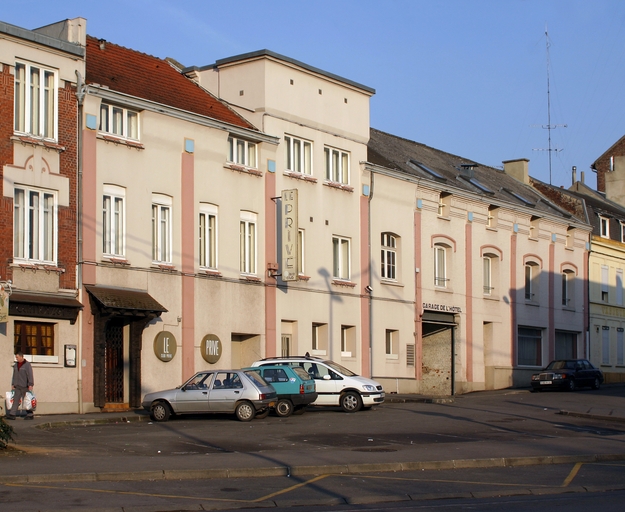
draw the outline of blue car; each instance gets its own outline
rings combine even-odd
[[[316,400],[318,395],[314,379],[301,367],[293,367],[281,365],[269,365],[260,367],[247,368],[244,370],[257,372],[262,378],[276,390],[277,396],[277,400],[273,408],[276,414],[281,417],[287,417],[294,413],[299,414],[303,413],[307,405],[311,404]]]

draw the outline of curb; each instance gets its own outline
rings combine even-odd
[[[471,459],[394,463],[353,464],[318,466],[278,466],[274,467],[188,470],[162,470],[131,472],[80,473],[52,474],[10,475],[0,476],[0,484],[25,483],[80,482],[121,481],[191,480],[260,477],[300,476],[346,474],[357,474],[379,472],[395,472],[429,470],[505,467],[540,465],[625,461],[625,453],[620,454],[572,455]]]
[[[625,423],[625,417],[600,415],[585,413],[576,412],[572,411],[560,410],[557,414],[590,419],[594,419],[608,421],[616,422]]]

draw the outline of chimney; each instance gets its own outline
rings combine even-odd
[[[572,169],[572,185],[574,186],[577,181],[577,179],[576,166],[573,166]]]
[[[529,184],[529,180],[528,167],[529,159],[517,159],[515,160],[503,161],[504,167],[504,172],[512,177],[525,184]]]
[[[584,184],[585,182],[585,172],[583,171],[581,171],[581,183]]]

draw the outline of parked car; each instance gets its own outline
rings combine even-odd
[[[257,372],[262,376],[264,380],[272,386],[277,391],[277,402],[273,408],[278,416],[287,417],[294,413],[303,413],[306,407],[317,399],[318,395],[314,379],[300,366],[272,365],[249,368],[245,369]]]
[[[206,413],[234,413],[240,421],[251,421],[257,414],[262,415],[269,407],[274,406],[277,399],[276,391],[256,372],[240,370],[216,370],[212,371],[203,371],[196,374],[178,388],[146,394],[142,403],[142,407],[147,410],[154,421],[167,421],[171,415]]]
[[[367,409],[374,405],[384,403],[385,393],[381,384],[371,379],[360,376],[348,369],[332,361],[310,356],[293,356],[291,357],[283,357],[267,358],[254,362],[251,366],[256,367],[275,365],[280,365],[303,368],[315,381],[318,397],[311,405],[332,405],[341,406],[345,412],[357,412],[363,407]]]
[[[547,367],[539,373],[533,375],[531,379],[532,391],[539,391],[545,389],[563,389],[573,391],[577,388],[584,387],[590,387],[594,389],[599,389],[604,380],[603,374],[600,369],[594,367],[588,360],[582,359],[567,359],[565,360],[555,360],[549,363]]]

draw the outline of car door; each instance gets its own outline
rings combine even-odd
[[[314,403],[317,405],[339,405],[340,390],[344,387],[341,385],[342,377],[322,363],[312,362],[305,362],[299,364],[315,381],[318,396]]]
[[[177,391],[174,407],[177,413],[202,413],[209,412],[208,394],[213,374],[210,372],[201,372],[196,375]]]
[[[241,398],[244,388],[240,376],[235,372],[222,372],[216,372],[209,394],[208,402],[210,412],[234,412],[237,401]]]

